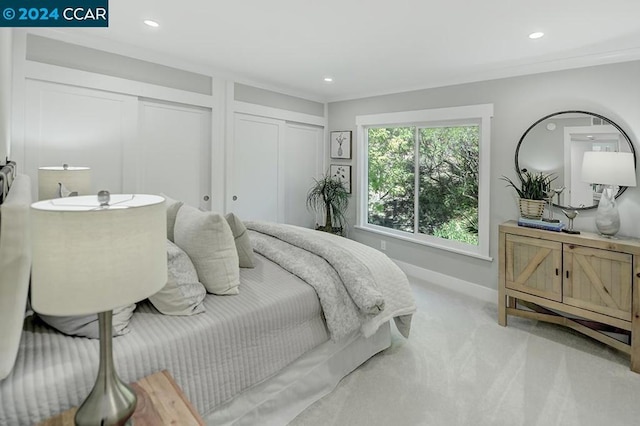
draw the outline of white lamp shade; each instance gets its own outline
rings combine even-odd
[[[32,304],[35,311],[49,315],[80,315],[102,312],[137,302],[159,291],[167,282],[166,232],[166,211],[163,198],[155,195],[112,195],[110,205],[101,208],[96,196],[79,196],[37,202],[31,205],[32,235]]]
[[[71,191],[76,192],[80,195],[89,195],[91,192],[91,169],[88,167],[61,167],[41,167],[38,171],[38,200],[45,200],[58,198],[58,194],[59,182]]]
[[[582,168],[582,181],[589,183],[623,186],[636,186],[636,178],[635,159],[633,153],[627,152],[617,152],[589,151],[584,153]]]

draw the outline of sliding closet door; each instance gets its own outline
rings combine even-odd
[[[138,169],[141,192],[152,193],[164,193],[173,198],[204,210],[211,210],[211,109],[193,107],[151,100],[140,101],[140,123],[141,161]]]
[[[230,160],[229,187],[227,205],[229,211],[234,212],[243,220],[259,220],[275,222],[282,222],[282,173],[279,147],[284,136],[284,121],[265,118],[242,114],[236,114],[234,122],[234,142],[229,148]]]
[[[96,192],[100,189],[107,189],[114,193],[123,192],[133,192],[135,188],[135,152],[134,148],[137,118],[137,98],[135,97],[53,83],[27,80],[25,120],[25,139],[23,147],[18,147],[22,152],[25,173],[34,179],[33,194],[37,198],[37,168],[43,166],[60,166],[65,163],[75,166],[89,166],[92,170],[92,189]]]
[[[283,150],[284,164],[284,219],[285,223],[311,228],[316,226],[316,215],[308,211],[306,207],[306,198],[309,188],[314,184],[314,178],[318,178],[322,173],[323,161],[323,129],[319,127],[287,123]]]

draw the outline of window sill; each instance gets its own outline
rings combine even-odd
[[[433,242],[423,240],[409,236],[401,235],[381,229],[359,225],[353,227],[358,230],[369,232],[387,237],[409,242],[442,250],[491,262],[494,261],[492,257],[458,248],[448,246],[444,244],[440,244]]]

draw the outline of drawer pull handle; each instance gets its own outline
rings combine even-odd
[[[556,267],[555,272],[556,276],[560,275],[559,274],[559,269],[557,268]]]
[[[569,272],[567,269],[566,273],[566,277],[568,280],[569,276]]]

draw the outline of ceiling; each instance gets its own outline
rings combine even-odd
[[[109,3],[110,28],[70,29],[65,31],[103,38],[143,48],[201,65],[247,83],[321,101],[333,101],[438,86],[589,65],[640,59],[640,0],[533,0],[327,0],[321,1],[287,0],[116,0]],[[143,19],[153,19],[160,23],[160,28],[151,28],[143,24]],[[528,33],[541,30],[546,36],[536,40],[528,39]],[[322,81],[325,76],[333,76],[334,82],[329,84]]]

